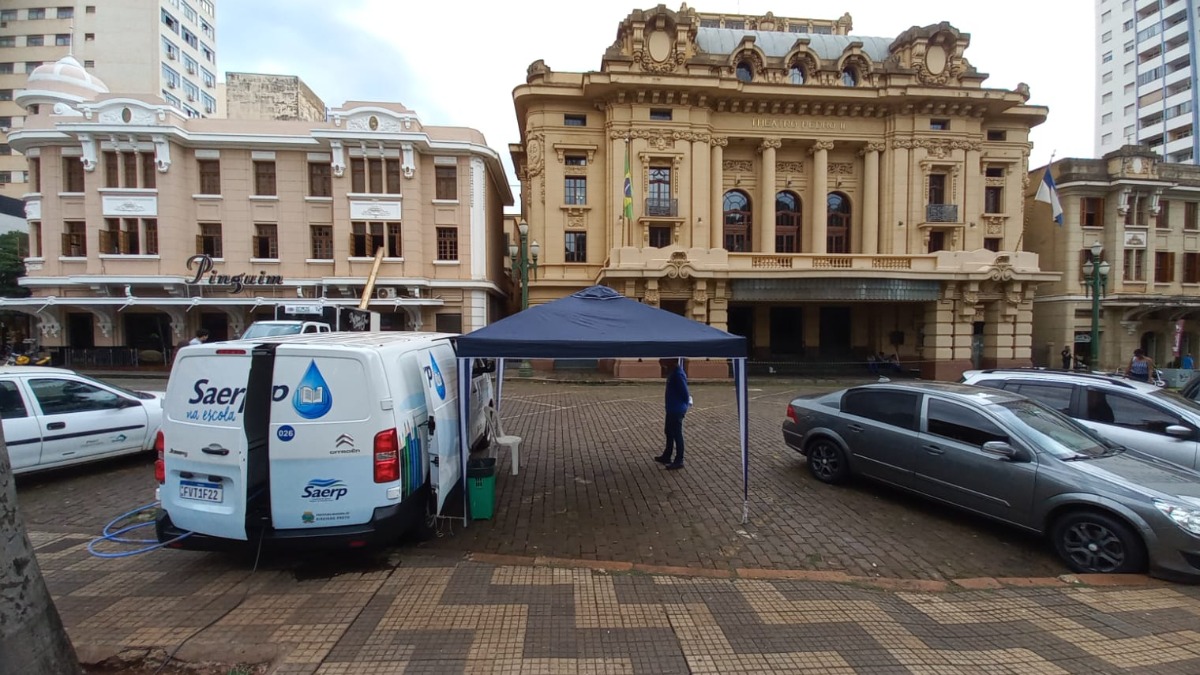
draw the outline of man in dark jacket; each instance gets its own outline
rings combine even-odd
[[[665,394],[665,419],[664,432],[666,439],[665,451],[655,459],[666,466],[669,471],[683,468],[684,454],[683,419],[692,403],[681,359],[666,358],[659,361],[663,376],[667,378]],[[672,461],[672,449],[676,452]]]

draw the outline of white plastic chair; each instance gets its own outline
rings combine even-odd
[[[518,436],[505,434],[497,410],[492,406],[486,406],[485,411],[488,427],[496,444],[508,449],[511,455],[512,475],[517,475],[519,468],[519,448],[522,438]]]

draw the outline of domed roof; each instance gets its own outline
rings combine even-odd
[[[97,94],[105,94],[110,91],[103,82],[86,71],[84,67],[70,54],[51,64],[44,64],[34,69],[27,79],[26,89],[58,92],[92,100]]]

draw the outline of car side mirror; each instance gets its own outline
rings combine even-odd
[[[1170,436],[1183,439],[1190,438],[1193,436],[1193,430],[1187,426],[1179,425],[1168,425],[1165,430],[1166,434]]]
[[[1005,458],[1014,462],[1027,462],[1031,460],[1027,452],[1021,449],[1016,448],[1004,441],[990,441],[983,444],[982,448],[983,452]]]

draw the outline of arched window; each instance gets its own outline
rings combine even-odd
[[[736,75],[737,79],[743,82],[751,82],[753,79],[753,66],[749,60],[740,60],[736,67]]]
[[[802,205],[799,196],[789,191],[781,191],[776,196],[776,252],[783,253],[799,253],[801,246]]]
[[[850,253],[850,243],[851,206],[849,199],[845,194],[838,192],[830,192],[827,199],[827,244],[826,249],[828,253]]]
[[[859,82],[859,74],[856,68],[852,66],[848,66],[842,70],[841,80],[842,86],[856,87]]]
[[[798,63],[794,63],[789,70],[789,82],[794,85],[801,85],[805,83],[806,78],[806,74],[802,66]]]
[[[739,190],[732,190],[725,193],[723,203],[724,225],[724,246],[727,251],[734,252],[744,252],[750,250],[752,223],[751,203],[747,194]]]

